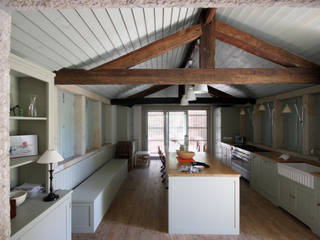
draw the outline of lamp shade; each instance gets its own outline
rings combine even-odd
[[[259,108],[257,109],[260,111],[266,111],[266,108],[264,104],[260,104]]]
[[[288,104],[286,104],[282,111],[282,113],[291,113],[292,112]]]
[[[205,84],[196,84],[194,88],[194,93],[197,94],[204,93],[208,93],[208,86]]]
[[[187,90],[186,97],[188,101],[195,101],[196,99],[196,97],[194,91],[193,92],[193,87],[189,87]]]
[[[183,97],[181,99],[180,105],[183,106],[187,106],[188,105],[188,101],[186,95],[183,95]]]
[[[38,159],[37,163],[41,164],[45,164],[56,163],[64,160],[62,156],[55,150],[48,150]]]

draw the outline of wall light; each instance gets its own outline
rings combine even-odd
[[[193,87],[188,87],[186,95],[187,100],[190,101],[195,101],[196,99],[195,92],[194,94]]]

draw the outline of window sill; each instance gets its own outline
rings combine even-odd
[[[55,173],[57,173],[78,163],[83,160],[93,156],[100,152],[103,148],[111,147],[113,145],[108,143],[103,145],[99,148],[96,148],[91,150],[87,152],[83,155],[78,155],[67,159],[59,164],[58,165],[55,169]]]

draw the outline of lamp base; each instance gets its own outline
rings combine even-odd
[[[59,199],[59,195],[58,195],[54,193],[49,193],[45,198],[44,196],[43,201],[47,202],[54,201],[58,199]]]

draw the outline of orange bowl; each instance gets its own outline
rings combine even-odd
[[[195,153],[190,151],[182,151],[179,153],[179,157],[181,157],[183,159],[192,159],[194,157]]]

